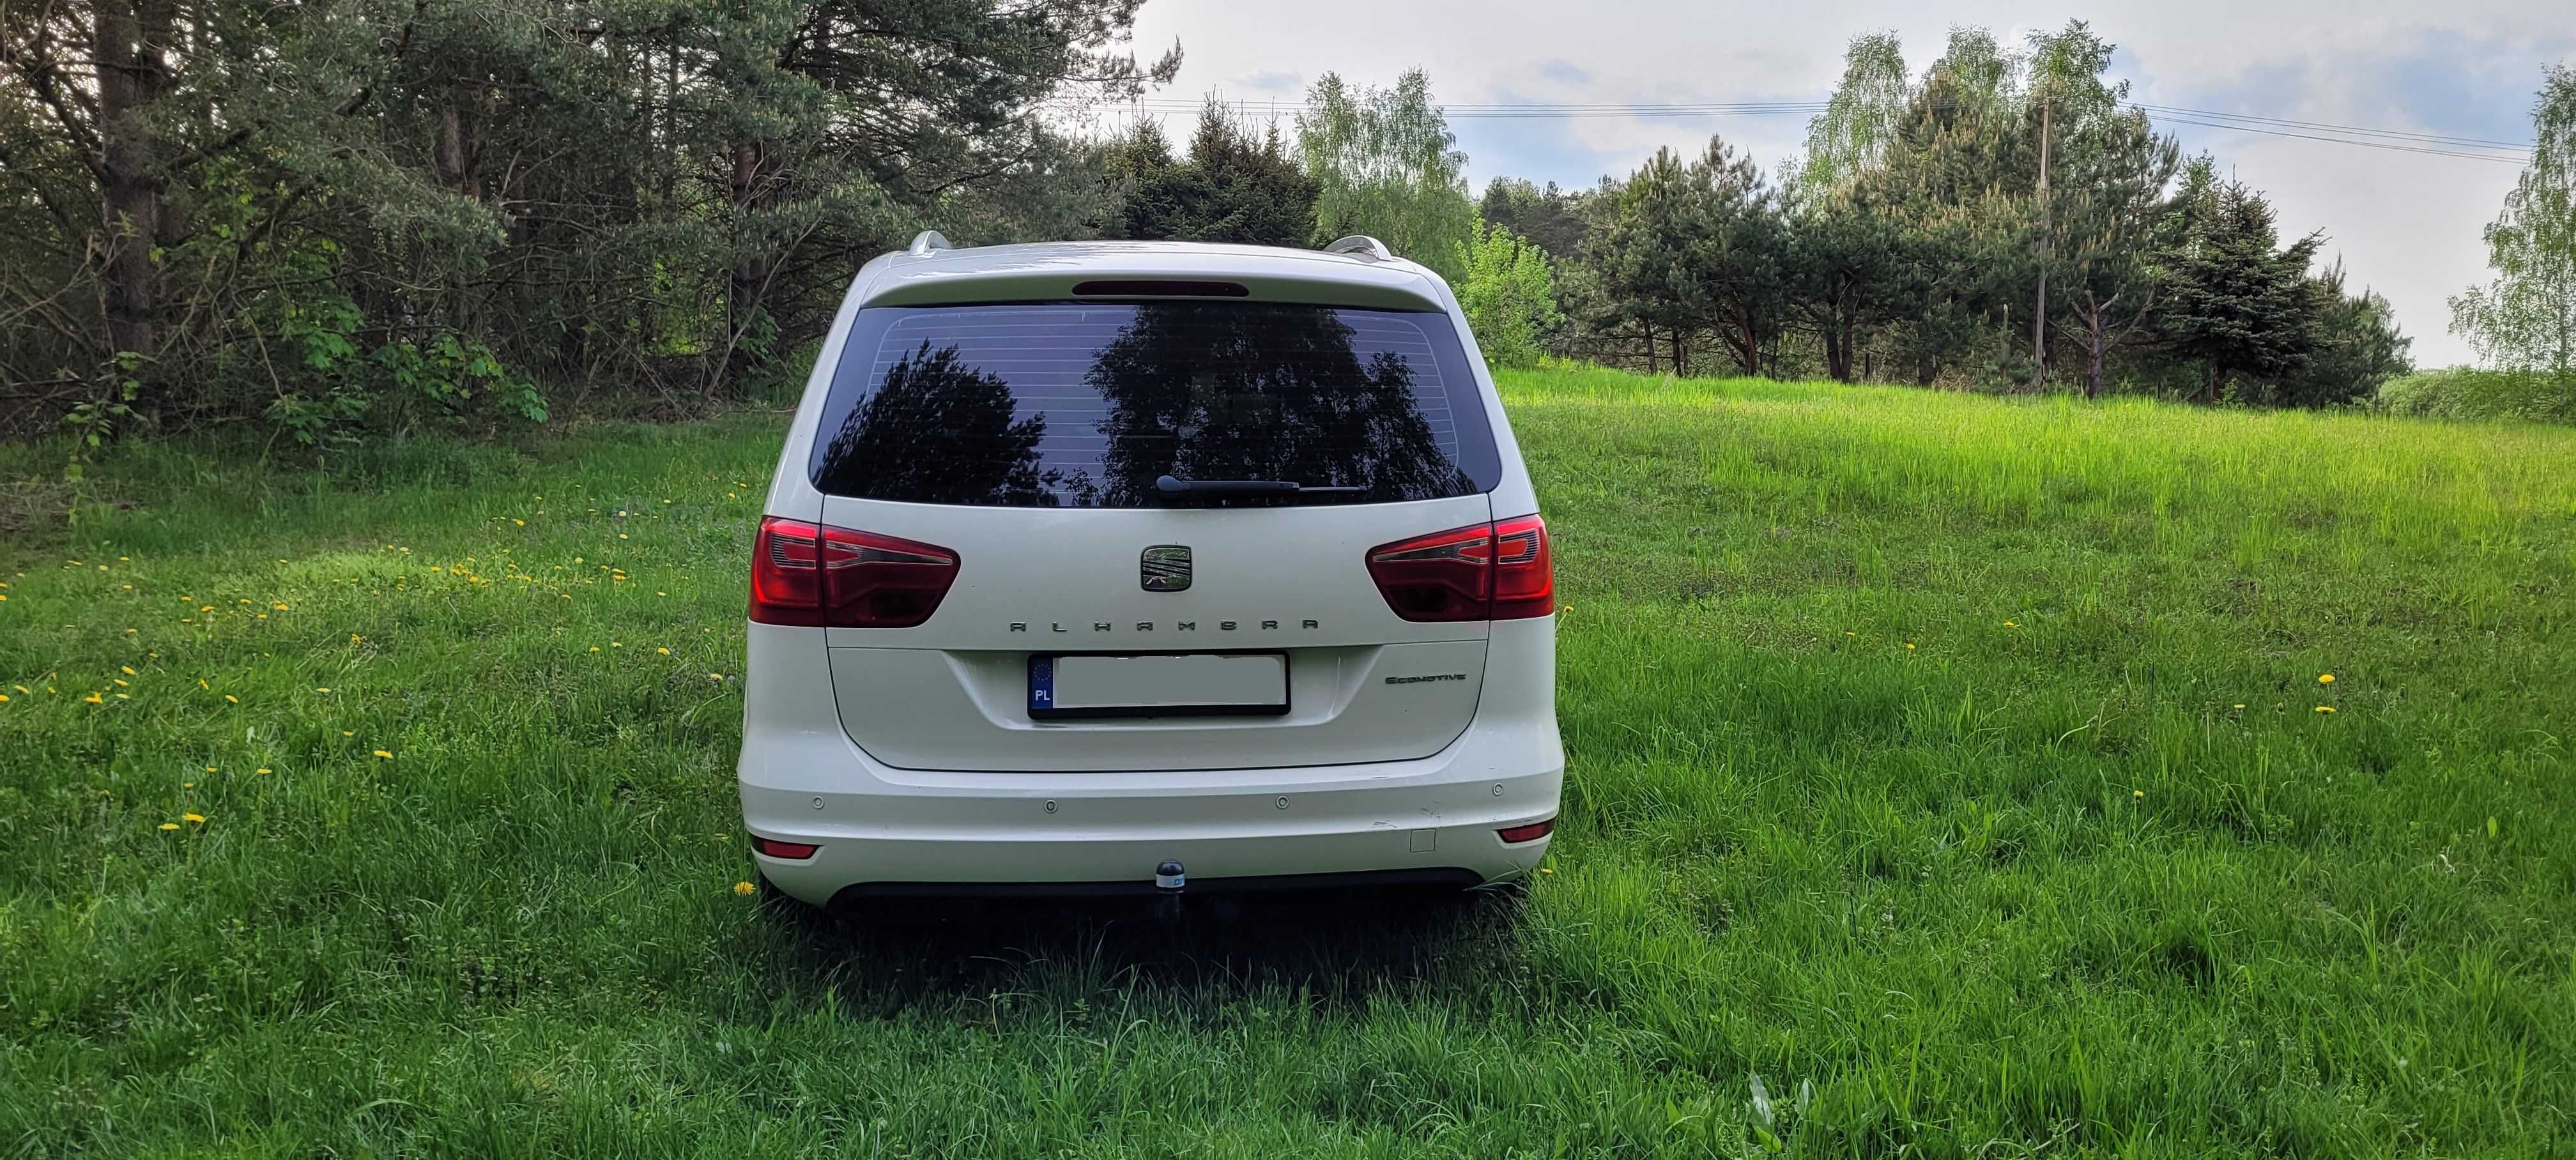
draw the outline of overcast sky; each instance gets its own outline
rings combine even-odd
[[[1978,0],[1938,5],[1811,0],[1797,5],[1665,2],[1298,0],[1293,3],[1147,0],[1137,23],[1138,54],[1151,57],[1177,38],[1186,53],[1180,77],[1157,97],[1221,96],[1293,110],[1308,83],[1330,70],[1356,83],[1386,84],[1411,65],[1428,69],[1437,98],[1448,103],[1817,100],[1831,93],[1848,39],[1874,29],[1898,32],[1916,73],[1938,56],[1952,24],[1982,25],[2013,46],[2029,31],[2081,16],[2119,49],[2112,70],[2139,102],[2377,128],[2526,142],[2543,63],[2576,59],[2576,2],[2554,0],[2374,3],[2369,0],[2165,0],[2080,7]],[[2467,361],[2468,348],[2447,333],[2447,296],[2487,277],[2480,233],[2519,173],[2515,166],[2173,124],[2187,152],[2210,151],[2225,171],[2271,194],[2287,235],[2322,229],[2353,279],[2390,297],[2420,366]],[[1746,116],[1700,120],[1581,119],[1452,120],[1476,188],[1497,174],[1580,187],[1631,170],[1660,144],[1692,152],[1714,131],[1747,149],[1769,170],[1803,141],[1803,116]]]

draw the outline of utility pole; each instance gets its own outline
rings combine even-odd
[[[2048,267],[2053,247],[2051,233],[2051,202],[2049,189],[2050,107],[2048,92],[2042,88],[2042,130],[2037,191],[2041,212],[2040,266],[2033,322],[2033,357],[2037,384],[2045,388],[2048,369],[2045,341]]]

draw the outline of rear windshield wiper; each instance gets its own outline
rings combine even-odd
[[[1165,473],[1156,480],[1156,489],[1166,496],[1199,495],[1217,498],[1302,495],[1356,494],[1367,490],[1359,486],[1315,486],[1287,480],[1231,479],[1223,480],[1185,480]]]

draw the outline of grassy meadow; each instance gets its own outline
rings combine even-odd
[[[783,419],[588,429],[509,449],[415,443],[318,473],[262,465],[255,444],[134,445],[96,466],[74,522],[21,522],[0,555],[0,1156],[1886,1156],[2576,1156],[2576,622],[2576,431],[1753,382],[1673,381],[1567,368],[1509,375],[1505,390],[1557,539],[1568,798],[1549,866],[1526,897],[1452,906],[1268,905],[1196,909],[1175,923],[1116,906],[988,913],[933,927],[822,921],[752,893],[732,790],[746,544]],[[60,474],[36,449],[0,447],[0,480]],[[29,510],[71,493],[30,481],[7,494]]]

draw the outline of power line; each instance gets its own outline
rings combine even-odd
[[[2316,130],[2327,130],[2456,145],[2493,147],[2526,151],[2532,147],[2531,143],[2366,128],[2354,126],[2284,119],[2142,103],[2133,106],[2154,113],[2166,113],[2277,125]]]
[[[2531,143],[2383,129],[2133,102],[2126,104],[2159,122],[2409,153],[2521,165],[2531,161]],[[1817,115],[1829,109],[1829,102],[1813,100],[1725,102],[1602,102],[1598,103],[1508,102],[1443,105],[1443,116],[1453,120],[1687,119],[1720,117]],[[1141,113],[1194,113],[1206,103],[1174,98],[1144,98],[1124,105]],[[1302,102],[1235,102],[1219,99],[1219,103],[1246,109],[1268,108],[1274,115],[1301,106]]]

